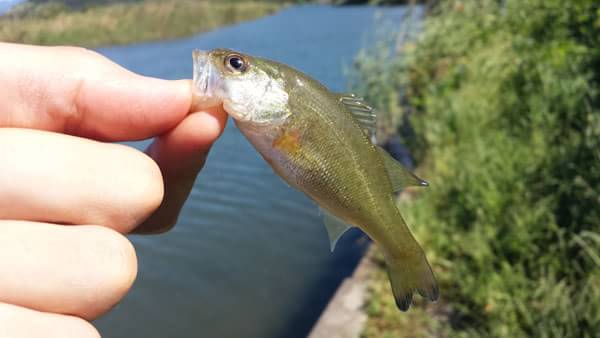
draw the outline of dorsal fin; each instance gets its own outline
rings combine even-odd
[[[324,224],[326,228],[330,242],[330,246],[331,252],[333,252],[337,243],[338,239],[349,229],[353,227],[342,220],[337,217],[326,210],[320,207],[320,211],[323,215],[324,220]]]
[[[354,94],[340,93],[342,94],[337,94],[339,98],[340,102],[344,104],[348,110],[363,129],[374,144],[376,143],[375,137],[377,125],[376,124],[376,116],[373,110],[373,108],[366,103],[363,98],[359,98]]]
[[[387,172],[393,187],[394,192],[397,192],[408,186],[428,186],[429,183],[415,175],[406,168],[399,162],[392,157],[388,152],[381,147],[377,146],[377,150],[378,150],[384,162]]]

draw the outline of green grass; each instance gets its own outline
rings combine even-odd
[[[414,43],[402,44],[398,50],[382,47],[358,56],[354,81],[358,90],[384,112],[384,120],[398,123],[383,129],[409,131],[401,116],[409,116],[414,133],[403,134],[419,162],[421,175],[430,181],[431,187],[419,192],[418,198],[401,202],[400,207],[429,256],[441,285],[441,301],[438,305],[418,306],[408,314],[398,312],[392,302],[387,279],[380,271],[373,277],[372,296],[366,308],[369,315],[364,337],[452,336],[456,337],[600,337],[600,5],[594,0],[565,1],[553,0],[443,1],[425,21],[424,31]]]
[[[117,3],[99,6],[93,6],[75,10],[56,2],[38,5],[28,9],[25,14],[0,18],[0,41],[47,45],[67,44],[91,47],[175,38],[210,30],[222,26],[256,18],[272,13],[281,8],[283,4],[266,1],[224,1],[220,2],[177,0],[168,0],[162,1],[154,0],[152,1]]]

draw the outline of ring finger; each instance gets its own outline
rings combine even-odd
[[[137,272],[137,261],[133,247],[126,238],[113,230],[99,226],[65,226],[23,221],[0,221],[0,271],[5,272],[0,275],[0,303],[12,304],[40,311],[72,315],[91,320],[107,311],[122,298],[132,285]]]
[[[89,323],[77,317],[40,312],[12,305],[0,303],[0,337],[21,338],[36,338],[40,337],[51,338],[99,338],[100,336],[93,326]]]

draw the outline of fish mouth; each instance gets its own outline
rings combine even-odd
[[[223,101],[217,94],[217,90],[219,78],[218,71],[212,63],[209,56],[209,52],[200,50],[193,50],[193,85],[195,100],[204,107],[211,107],[219,104]]]

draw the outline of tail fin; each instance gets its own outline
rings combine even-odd
[[[414,254],[409,255],[402,258],[386,257],[386,262],[388,269],[388,273],[397,307],[402,311],[407,311],[411,305],[413,293],[415,290],[422,296],[430,301],[435,302],[439,296],[439,291],[435,278],[427,260],[423,252],[420,250]]]

